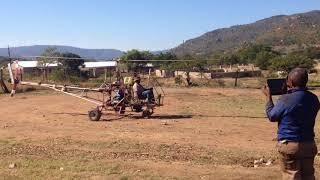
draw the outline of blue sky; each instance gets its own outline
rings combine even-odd
[[[263,18],[281,14],[290,14],[303,12],[320,9],[320,0],[9,0],[0,2],[0,22],[1,26],[0,35],[0,47],[28,45],[47,44],[68,45],[85,48],[113,48],[123,50],[134,49],[161,50],[171,48],[176,46],[185,40],[196,37],[204,33],[218,28],[227,27],[234,25],[250,23]]]

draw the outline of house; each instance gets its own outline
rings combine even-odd
[[[101,61],[99,62],[85,62],[83,68],[80,69],[83,71],[87,71],[91,77],[97,77],[107,72],[112,72],[116,71],[117,63],[116,61]]]
[[[117,62],[115,61],[102,61],[100,62],[85,62],[83,68],[80,69],[83,71],[88,71],[89,73],[92,77],[96,77],[104,73],[107,71],[112,72],[110,71],[115,71],[117,66]],[[19,61],[18,64],[21,69],[23,74],[40,75],[42,71],[43,67],[39,66],[37,61]],[[53,70],[57,68],[58,68],[58,63],[54,63],[46,65],[47,68],[49,73]]]
[[[175,75],[174,71],[164,70],[157,69],[156,71],[155,69],[155,73],[156,77],[168,78],[175,77]]]
[[[24,74],[28,74],[37,76],[41,74],[43,67],[42,67],[38,65],[38,61],[18,61],[18,64],[21,69],[21,72]],[[53,64],[48,64],[46,65],[46,69],[47,69],[49,73],[53,70],[57,68],[58,66],[58,64],[56,63],[51,63]]]

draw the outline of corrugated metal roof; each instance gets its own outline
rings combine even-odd
[[[115,61],[103,61],[99,62],[86,62],[84,63],[86,68],[92,68],[107,67],[113,67],[117,66],[117,62]]]
[[[147,67],[154,67],[152,63],[148,63],[144,66]]]
[[[117,66],[117,62],[115,61],[103,61],[99,62],[85,62],[84,64],[86,68],[91,68],[108,67],[113,67]],[[18,62],[19,66],[20,66],[24,68],[32,68],[39,67],[37,63],[37,61],[20,61]],[[49,64],[48,68],[49,67],[55,67],[59,65],[56,63],[52,63],[54,64]]]
[[[37,63],[37,61],[20,61],[18,62],[19,66],[20,66],[24,68],[30,68],[39,67]],[[52,63],[54,64],[49,64],[48,67],[55,67],[59,65],[56,63]]]

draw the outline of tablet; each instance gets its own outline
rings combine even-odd
[[[287,93],[287,80],[285,79],[268,79],[267,82],[267,84],[270,90],[270,94],[273,95],[282,95]]]

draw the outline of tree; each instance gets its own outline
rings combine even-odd
[[[56,48],[50,48],[52,47],[45,49],[43,53],[41,55],[42,57],[37,58],[37,65],[42,69],[43,73],[43,80],[48,80],[48,68],[50,64],[53,64],[57,62],[57,59],[51,58],[54,57],[60,57],[61,55],[57,50]]]
[[[239,50],[236,53],[240,59],[239,62],[244,64],[251,63],[252,63],[257,66],[261,69],[264,70],[268,69],[271,64],[270,60],[276,57],[281,55],[280,54],[280,53],[276,51],[272,50],[272,47],[264,45],[252,45]]]
[[[120,59],[121,59],[121,61],[127,65],[128,71],[132,71],[137,72],[137,70],[141,67],[145,66],[148,63],[143,61],[139,62],[130,62],[130,60],[150,60],[154,58],[154,55],[148,51],[144,51],[132,50],[130,51],[128,51],[123,54]]]
[[[298,67],[303,68],[305,68],[309,70],[313,68],[315,63],[315,61],[306,56],[294,54],[295,53],[290,53],[290,54],[283,56],[278,56],[271,60],[271,69],[279,71],[284,71],[288,73],[293,69]]]
[[[0,56],[0,69],[2,67],[6,67],[9,62],[10,62],[10,59],[8,57],[4,57]]]
[[[219,67],[223,65],[224,65],[223,59],[224,55],[223,53],[219,52],[217,53],[216,53],[212,55],[207,59],[210,61],[207,61],[207,65],[211,68],[215,67],[213,66],[217,66]]]
[[[177,56],[174,54],[170,52],[162,53],[161,51],[161,53],[154,55],[154,60],[169,60],[167,61],[159,61],[153,62],[153,65],[156,67],[160,67],[164,69],[170,69],[171,67],[174,63],[172,60],[178,60]]]
[[[64,70],[65,74],[67,78],[70,78],[70,76],[76,76],[80,75],[81,71],[80,70],[80,66],[81,68],[84,64],[84,61],[79,55],[67,52],[62,54],[62,58],[63,57],[67,59],[60,59],[59,62],[59,66],[61,66]]]
[[[259,52],[256,56],[256,60],[255,58],[254,64],[259,67],[259,68],[263,70],[267,70],[271,64],[271,60],[276,57],[277,57],[277,54],[276,54],[272,52],[264,51]]]
[[[261,45],[250,45],[250,46],[240,49],[237,53],[240,58],[243,62],[249,63],[253,63],[254,62],[256,58],[258,53],[264,51],[271,51],[271,48],[267,46]]]
[[[303,54],[308,57],[312,59],[320,59],[320,48],[318,47],[309,47],[303,51]]]
[[[195,68],[197,61],[196,62],[196,57],[189,54],[187,54],[182,57],[181,56],[180,62],[176,62],[172,63],[171,68],[175,70],[180,70],[185,71],[186,77],[186,81],[188,86],[191,86],[192,84],[190,75],[190,71],[191,71]]]
[[[161,53],[154,55],[154,59],[157,60],[176,60],[178,59],[176,55],[170,52],[164,52],[166,53],[161,52]]]
[[[228,54],[230,55],[225,55],[223,58],[223,63],[227,65],[231,65],[238,64],[240,61],[240,57],[235,54]]]

